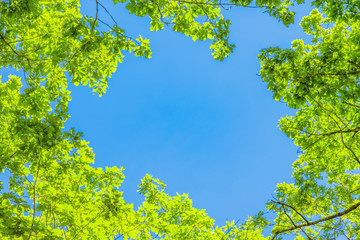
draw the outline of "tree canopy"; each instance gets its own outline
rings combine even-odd
[[[120,187],[124,177],[122,168],[115,167],[103,169],[93,167],[94,153],[80,133],[73,129],[65,132],[64,125],[69,116],[68,107],[71,97],[68,84],[85,85],[100,96],[106,92],[108,79],[122,61],[124,50],[138,57],[151,58],[149,39],[129,37],[110,14],[113,23],[109,24],[100,19],[99,8],[107,10],[99,0],[95,0],[96,16],[81,15],[79,0],[5,0],[0,3],[0,67],[23,70],[23,76],[10,75],[0,83],[0,170],[9,180],[0,184],[0,235],[2,239],[252,239],[278,239],[289,234],[295,234],[297,239],[357,239],[360,234],[360,174],[360,137],[360,89],[359,85],[360,67],[360,2],[356,0],[314,0],[310,3],[316,8],[302,19],[301,26],[312,39],[309,43],[296,39],[288,50],[274,47],[261,50],[259,57],[261,64],[261,76],[273,93],[274,99],[286,102],[288,106],[297,110],[296,116],[281,118],[280,127],[302,150],[294,165],[294,184],[280,183],[277,187],[276,198],[267,203],[267,210],[276,214],[274,219],[265,218],[262,212],[242,223],[229,222],[224,226],[217,226],[204,210],[195,209],[186,194],[171,196],[165,193],[165,184],[149,175],[143,177],[138,192],[144,196],[144,201],[137,210],[123,199]],[[137,16],[146,16],[151,20],[150,29],[155,31],[163,29],[165,25],[171,25],[173,30],[191,36],[193,40],[211,40],[210,48],[214,59],[223,60],[233,51],[234,46],[228,39],[230,21],[221,14],[221,7],[228,5],[261,8],[286,26],[294,22],[294,13],[290,8],[295,4],[303,4],[304,0],[232,0],[228,2],[201,0],[113,0],[113,4],[125,4],[128,11]],[[100,31],[99,24],[107,25],[109,31]],[[263,234],[266,227],[271,229],[271,235]]]

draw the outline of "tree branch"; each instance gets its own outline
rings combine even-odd
[[[343,135],[344,134],[341,134],[341,138],[342,142],[346,149],[348,149],[353,155],[356,161],[360,164],[360,160],[353,150],[348,146],[347,145],[344,140]]]
[[[16,54],[16,55],[20,57],[24,57],[28,63],[31,68],[30,60],[27,57],[23,55],[18,53],[6,40],[2,33],[0,33],[0,37],[3,42],[10,48],[12,52]]]
[[[285,214],[291,222],[292,223],[294,227],[298,227],[297,226],[292,219],[288,214],[286,211],[285,206],[284,208],[284,204],[282,207]],[[309,240],[312,240],[310,236],[300,227],[300,230],[306,235]]]
[[[95,25],[98,19],[98,8],[99,4],[98,0],[96,0],[96,12],[95,21],[94,19],[91,29],[91,31],[92,33],[95,27]]]
[[[110,13],[105,7],[106,6],[102,5],[99,1],[97,1],[99,5],[103,8],[113,21],[117,26],[118,24]]]
[[[299,216],[301,216],[302,219],[307,223],[309,223],[309,221],[300,213],[292,206],[285,203],[280,202],[272,200],[273,203],[280,204],[280,205],[288,207],[295,211]]]
[[[333,215],[311,222],[306,223],[289,228],[278,231],[277,230],[272,238],[272,240],[273,240],[280,234],[293,231],[300,228],[305,227],[312,226],[325,221],[331,220],[335,218],[343,216],[353,211],[359,207],[360,206],[360,202],[357,203],[353,205],[349,208],[343,211]]]

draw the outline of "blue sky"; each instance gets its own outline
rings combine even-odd
[[[136,37],[140,34],[149,39],[153,53],[151,60],[133,57],[130,53],[126,55],[124,63],[120,64],[117,71],[109,82],[108,92],[100,98],[92,94],[88,87],[71,87],[73,101],[69,104],[71,117],[66,125],[82,132],[96,154],[96,166],[100,167],[116,165],[125,167],[125,181],[121,188],[127,201],[132,202],[137,206],[143,200],[136,191],[141,178],[147,173],[166,182],[168,194],[188,193],[196,208],[205,209],[221,226],[227,220],[243,220],[265,208],[265,203],[271,199],[277,183],[291,181],[292,163],[297,157],[297,147],[277,127],[280,117],[295,113],[282,103],[273,101],[271,93],[258,75],[260,67],[257,57],[261,48],[272,46],[289,47],[292,40],[305,37],[299,26],[300,17],[310,12],[310,7],[299,7],[295,24],[287,28],[258,9],[234,8],[223,13],[232,21],[230,41],[236,44],[235,52],[223,62],[213,60],[209,48],[209,42],[195,42],[183,35],[172,32],[170,26],[159,32],[149,32],[149,19],[136,17],[127,13],[123,6],[113,7],[112,1],[107,0],[102,2],[112,14],[121,27],[125,29],[127,35]],[[81,1],[83,13],[94,15],[95,1]],[[103,10],[100,14],[101,19],[111,23]]]

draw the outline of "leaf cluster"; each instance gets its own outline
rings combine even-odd
[[[315,0],[311,2],[316,8],[300,22],[304,32],[312,36],[311,43],[306,43],[300,39],[292,42],[292,47],[288,49],[273,47],[262,50],[259,56],[261,63],[261,76],[276,99],[297,110],[296,115],[282,118],[278,126],[299,146],[301,155],[294,163],[294,183],[278,183],[275,198],[267,204],[267,209],[275,213],[275,219],[266,218],[262,212],[242,223],[228,222],[222,227],[217,226],[204,210],[195,209],[187,194],[172,196],[165,193],[165,184],[149,175],[142,179],[138,189],[144,200],[137,210],[123,199],[121,185],[124,179],[123,168],[114,167],[98,168],[93,167],[95,155],[80,132],[64,130],[64,124],[69,117],[68,106],[71,99],[68,83],[87,85],[100,96],[106,92],[108,80],[124,57],[124,52],[133,52],[134,56],[151,58],[149,39],[128,37],[112,16],[113,26],[101,20],[99,8],[110,14],[103,4],[96,0],[96,16],[81,15],[79,0],[5,0],[0,3],[0,67],[20,70],[23,76],[11,75],[0,83],[0,172],[8,179],[0,184],[0,239],[245,239],[280,239],[287,234],[296,234],[295,239],[328,239],[340,237],[355,239],[359,237],[360,151],[360,91],[359,87],[360,69],[360,41],[359,0]],[[223,60],[233,51],[234,45],[229,43],[230,22],[221,13],[221,8],[228,5],[261,8],[287,26],[295,21],[290,7],[296,4],[303,4],[303,0],[233,0],[227,2],[200,0],[113,0],[113,4],[124,4],[130,13],[150,19],[150,30],[157,31],[168,25],[175,31],[190,36],[194,41],[211,39],[210,48],[215,59]],[[265,237],[262,230],[272,226],[271,236]],[[102,31],[98,24],[106,24],[110,31]]]

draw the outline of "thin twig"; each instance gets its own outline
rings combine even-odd
[[[273,203],[280,204],[280,205],[288,207],[295,211],[299,216],[301,216],[302,219],[307,223],[309,223],[309,221],[300,213],[292,206],[285,203],[280,202],[272,200]]]
[[[286,211],[285,207],[283,205],[282,207],[285,214],[291,222],[295,228],[296,226],[297,228],[297,226],[290,216],[288,214]],[[306,235],[309,240],[312,240],[310,236],[308,236],[308,234],[301,228],[299,229]]]
[[[99,1],[98,3],[106,12],[111,18],[114,22],[117,26],[118,24],[110,13],[105,7],[106,6],[102,5]]]
[[[95,21],[94,19],[91,29],[91,31],[92,33],[95,27],[95,25],[98,19],[98,7],[99,3],[98,0],[96,0],[96,12]]]
[[[20,57],[24,57],[27,61],[30,67],[31,67],[30,61],[27,57],[23,55],[18,53],[6,40],[2,33],[0,33],[0,37],[3,41],[12,51],[14,53]]]
[[[343,216],[355,210],[360,206],[360,202],[357,203],[353,205],[349,208],[343,211],[321,219],[311,222],[302,224],[295,227],[292,227],[278,231],[277,230],[272,238],[272,240],[273,240],[280,234],[293,231],[300,228],[310,226],[312,226],[325,221],[331,220],[335,218]]]

